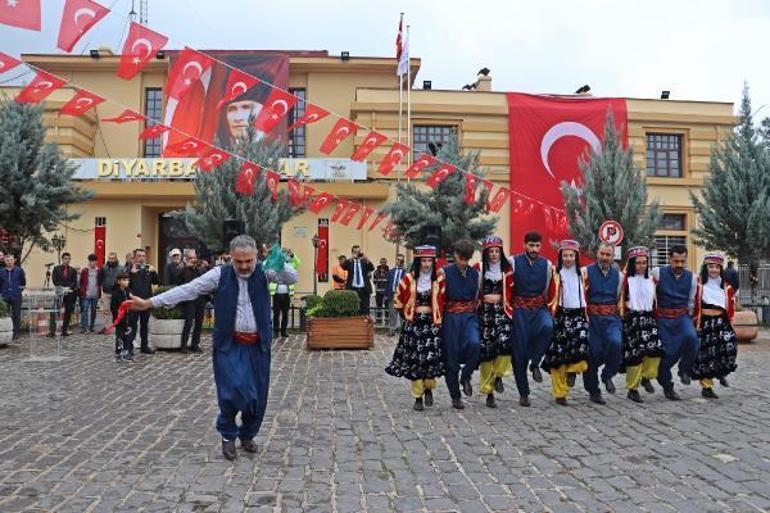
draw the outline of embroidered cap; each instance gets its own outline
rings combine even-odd
[[[485,238],[482,243],[482,250],[484,250],[495,247],[503,249],[503,241],[501,237],[494,235]]]
[[[436,250],[435,246],[425,245],[415,247],[414,252],[414,258],[436,258]]]
[[[723,265],[724,263],[724,257],[721,255],[717,253],[707,253],[704,258],[704,262],[707,264],[714,264]]]
[[[566,250],[572,250],[579,254],[580,251],[580,246],[578,242],[574,240],[568,239],[564,239],[559,244],[559,252]]]
[[[647,247],[641,246],[636,246],[629,249],[627,254],[627,258],[645,257],[649,257],[649,251]]]

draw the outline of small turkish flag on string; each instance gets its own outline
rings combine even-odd
[[[360,219],[356,228],[358,231],[362,230],[368,220],[374,212],[374,210],[373,209],[369,207],[365,207],[362,213],[362,215]]]
[[[465,185],[465,203],[469,205],[474,205],[476,201],[476,191],[478,176],[470,172],[465,175],[466,182]]]
[[[254,191],[253,186],[255,179],[259,176],[261,168],[256,163],[246,161],[241,167],[239,173],[235,191],[238,194],[249,196],[253,195]]]
[[[1,3],[6,4],[0,6],[0,24],[3,24],[36,31],[40,31],[41,25],[41,15],[40,0],[5,0]]]
[[[195,163],[194,165],[203,172],[208,172],[229,160],[232,156],[231,154],[224,150],[217,148],[210,147],[210,149],[203,154]]]
[[[348,207],[346,211],[342,217],[340,223],[345,226],[349,225],[355,215],[362,209],[362,205],[357,202],[352,201],[348,203]]]
[[[331,217],[331,222],[334,223],[339,222],[341,217],[343,213],[348,207],[352,203],[346,200],[339,198],[333,214]]]
[[[374,220],[370,226],[368,231],[370,232],[374,230],[381,222],[381,221],[387,217],[387,214],[386,214],[382,212],[378,212],[377,215]]]
[[[79,89],[76,93],[60,110],[60,115],[65,115],[80,116],[97,105],[105,101],[105,99],[89,91]]]
[[[109,9],[91,0],[67,0],[63,9],[58,38],[57,47],[66,52],[71,52],[74,47],[83,35],[110,12]]]
[[[375,149],[387,140],[386,136],[371,130],[353,153],[350,160],[357,161],[363,161]]]
[[[145,116],[129,109],[125,109],[119,116],[110,118],[102,118],[101,121],[104,122],[110,122],[122,124],[123,123],[135,121],[144,120]]]
[[[178,100],[184,97],[198,80],[199,81],[204,72],[212,65],[213,61],[210,57],[195,50],[186,47],[179,55],[173,67],[169,72],[168,79],[165,90],[167,96]]]
[[[384,176],[386,176],[391,173],[396,166],[400,164],[407,155],[410,150],[408,146],[396,142],[391,148],[389,152],[381,162],[377,171]]]
[[[160,124],[156,124],[158,125],[149,126],[142,131],[139,135],[138,139],[151,139],[156,138],[160,136],[164,133],[171,129],[170,127]]]
[[[67,82],[43,71],[38,71],[36,75],[26,87],[19,92],[14,101],[20,103],[38,103],[47,97],[51,92],[64,86]]]
[[[225,95],[222,97],[217,106],[218,111],[223,105],[236,99],[245,93],[259,83],[259,80],[251,75],[238,69],[232,69],[228,77],[225,88]]]
[[[196,156],[200,154],[202,150],[208,147],[208,145],[202,141],[194,137],[189,137],[186,139],[169,145],[164,149],[167,151],[183,157]]]
[[[317,214],[321,212],[330,202],[334,200],[334,196],[331,194],[326,192],[322,192],[316,196],[308,207],[310,211]]]
[[[482,179],[482,185],[485,189],[487,193],[487,204],[492,196],[492,190],[494,186],[493,182],[490,181],[485,179]]]
[[[271,191],[272,197],[272,201],[277,201],[278,197],[278,188],[280,181],[280,174],[274,171],[268,169],[265,173],[265,178],[268,189]]]
[[[298,207],[302,205],[304,199],[302,194],[301,185],[296,179],[290,178],[287,182],[287,186],[290,196],[291,203],[293,207]]]
[[[133,21],[130,27],[128,36],[124,44],[117,76],[123,79],[130,80],[165,46],[168,41],[167,37]]]
[[[448,163],[442,163],[438,168],[426,181],[426,185],[431,188],[434,189],[442,182],[452,174],[456,172],[457,170],[455,166]]]
[[[254,124],[255,129],[267,133],[271,131],[289,112],[294,106],[297,100],[297,97],[286,91],[276,88],[274,88],[264,103],[262,108],[255,119]]]
[[[413,179],[418,177],[420,173],[437,162],[436,158],[427,154],[421,154],[419,158],[406,170],[406,178]]]
[[[14,68],[23,62],[7,54],[0,52],[0,73],[4,73]]]
[[[331,130],[322,144],[319,148],[320,152],[328,155],[337,148],[342,141],[355,134],[357,130],[357,125],[348,119],[340,118]]]
[[[510,193],[508,188],[504,187],[500,187],[496,194],[490,198],[488,205],[488,210],[491,212],[497,213],[505,203],[508,199]]]
[[[330,112],[316,105],[306,102],[305,107],[305,114],[291,126],[287,129],[290,131],[304,125],[311,124],[320,120],[329,115]]]

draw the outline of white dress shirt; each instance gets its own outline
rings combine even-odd
[[[629,310],[640,312],[643,311],[648,312],[653,310],[655,295],[655,284],[652,277],[646,278],[642,275],[628,276],[628,296],[626,299],[626,305]]]

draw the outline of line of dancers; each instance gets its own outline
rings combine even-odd
[[[549,373],[555,402],[564,406],[579,374],[592,403],[606,404],[599,381],[610,395],[616,393],[613,376],[624,372],[628,400],[643,403],[639,388],[654,394],[656,378],[667,400],[679,400],[671,372],[676,365],[681,384],[689,385],[693,379],[699,380],[703,397],[716,400],[715,379],[727,388],[726,376],[736,369],[737,339],[732,326],[735,301],[733,288],[724,280],[724,260],[720,254],[706,254],[699,276],[686,269],[687,247],[675,246],[669,250],[669,265],[650,269],[650,251],[642,246],[627,251],[624,272],[613,263],[615,247],[604,243],[597,250],[595,263],[582,268],[580,261],[581,248],[575,240],[560,241],[556,266],[540,254],[543,239],[537,231],[525,234],[523,253],[506,258],[501,237],[489,236],[482,243],[481,263],[470,265],[475,249],[472,241],[460,240],[454,245],[454,263],[436,269],[436,248],[428,246],[415,247],[413,265],[399,283],[393,304],[404,320],[393,357],[385,370],[389,375],[410,379],[415,411],[432,406],[438,378],[444,377],[454,408],[464,409],[462,394],[473,396],[472,375],[479,369],[479,386],[489,408],[497,408],[496,394],[504,393],[503,377],[514,375],[520,406],[530,407],[529,374],[535,382],[543,382],[541,369]]]

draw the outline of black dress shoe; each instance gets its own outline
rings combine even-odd
[[[538,383],[542,383],[543,379],[542,374],[540,370],[537,366],[532,366],[530,367],[532,374],[533,380]]]
[[[155,354],[155,351],[147,346],[143,347],[141,347],[140,351],[142,354],[146,354],[150,355]]]
[[[680,396],[675,392],[673,388],[669,390],[664,390],[664,396],[668,399],[673,401],[677,401],[680,400]]]
[[[680,380],[683,385],[690,385],[691,383],[691,378],[689,374],[685,373],[681,373],[680,376]]]
[[[487,394],[486,401],[486,406],[489,408],[495,408],[497,407],[495,398],[494,394],[489,393],[491,394]]]
[[[729,384],[725,377],[721,377],[720,379],[719,377],[719,381],[722,387],[729,387]]]
[[[504,385],[503,381],[501,377],[496,377],[495,380],[494,388],[497,393],[503,393],[504,391]]]
[[[707,388],[703,387],[701,393],[702,397],[712,399],[718,399],[718,395],[713,391],[713,388]]]
[[[180,352],[183,354],[188,354],[190,352],[187,346],[183,346],[180,348]]]
[[[416,400],[413,406],[413,410],[418,411],[423,411],[424,409],[423,401],[422,397],[414,399]]]
[[[253,439],[241,439],[241,447],[246,451],[252,453],[256,453],[258,449],[258,447],[256,443],[255,443]]]
[[[519,399],[519,405],[525,407],[530,407],[531,403],[529,397],[527,396],[521,396]]]
[[[650,380],[646,378],[642,378],[641,383],[646,392],[651,394],[655,392],[655,389]]]
[[[639,390],[629,390],[627,396],[631,401],[638,403],[642,403],[644,402],[638,391]]]
[[[434,402],[432,391],[432,390],[429,389],[424,392],[424,402],[425,406],[429,407],[433,406]]]
[[[456,398],[458,399],[452,399],[452,404],[453,408],[460,410],[464,409],[464,405],[462,399],[460,398]]]
[[[570,388],[574,387],[576,379],[576,374],[574,373],[568,373],[567,378],[567,383]]]
[[[562,406],[568,406],[568,404],[567,399],[562,397],[563,398],[556,398],[555,401],[558,404]]]
[[[601,393],[597,393],[599,394],[591,394],[589,398],[591,402],[602,405],[606,404],[606,400],[603,397]]]
[[[465,380],[463,381],[462,382],[462,389],[464,394],[469,397],[472,396],[473,392],[472,387],[470,380]]]
[[[288,334],[286,332],[282,332],[284,333],[281,333],[281,337],[284,338],[288,338]]]
[[[236,458],[237,454],[236,446],[234,440],[228,440],[222,439],[222,453],[225,459],[232,461]]]
[[[616,392],[616,388],[614,384],[611,379],[608,379],[604,381],[606,392],[614,395]]]
[[[199,354],[203,352],[199,347],[195,346],[194,347],[190,347],[189,351],[192,353]]]

